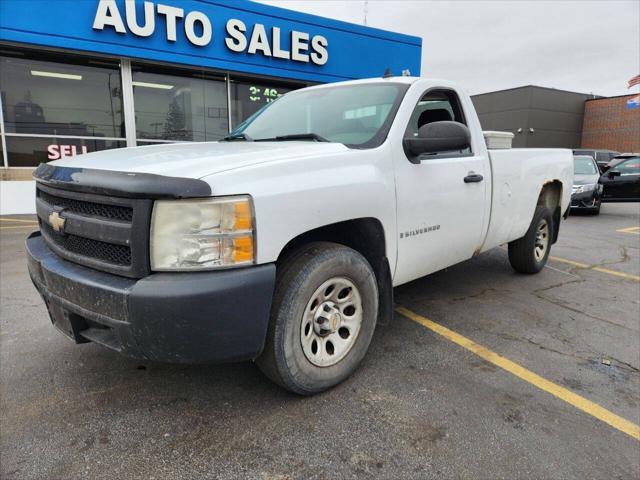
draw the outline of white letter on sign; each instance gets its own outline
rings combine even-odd
[[[227,22],[226,29],[229,36],[225,40],[227,48],[235,52],[243,52],[247,46],[247,40],[244,34],[246,31],[246,25],[240,20],[232,19]]]
[[[273,27],[272,30],[273,54],[274,57],[288,60],[290,57],[290,52],[286,50],[281,50],[281,35],[280,28],[276,27]]]
[[[104,30],[105,26],[110,26],[114,28],[117,33],[127,33],[115,0],[100,0],[97,9],[93,25],[93,29],[98,30]]]
[[[193,11],[186,15],[185,24],[185,32],[189,41],[195,45],[200,46],[205,46],[210,43],[212,36],[212,26],[208,17],[203,12]],[[202,35],[198,36],[195,31],[195,26],[196,22],[200,22],[202,29]]]
[[[329,57],[327,48],[328,46],[328,42],[326,38],[319,35],[315,35],[312,39],[311,43],[313,52],[311,54],[311,61],[317,65],[323,65],[327,63]]]
[[[251,37],[249,45],[248,54],[254,54],[258,51],[262,51],[265,56],[271,56],[271,50],[269,44],[269,42],[264,25],[260,24],[255,24]]]
[[[132,33],[138,36],[144,37],[148,37],[153,34],[155,27],[155,21],[154,4],[151,2],[144,1],[144,23],[142,27],[138,25],[136,17],[136,5],[135,0],[125,0],[127,24]]]
[[[309,57],[306,53],[302,53],[308,51],[308,44],[309,36],[307,33],[295,31],[291,31],[291,59],[296,61],[305,62],[309,62]]]
[[[177,34],[176,30],[177,18],[184,18],[184,11],[183,9],[170,6],[162,4],[157,4],[157,14],[166,16],[166,22],[167,40],[174,42],[177,40]]]

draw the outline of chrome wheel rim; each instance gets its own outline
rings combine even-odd
[[[535,257],[538,262],[542,261],[546,254],[548,248],[549,242],[549,229],[548,222],[543,218],[539,223],[536,231],[536,235],[534,251]]]
[[[361,296],[357,287],[352,281],[344,277],[333,277],[320,285],[313,294],[307,304],[301,321],[300,340],[305,357],[313,364],[319,367],[328,367],[336,364],[346,356],[355,344],[361,328],[363,315]]]

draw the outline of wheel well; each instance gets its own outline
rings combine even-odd
[[[361,218],[328,225],[306,232],[288,242],[281,252],[278,258],[278,263],[284,260],[294,251],[304,244],[317,241],[327,241],[341,244],[350,247],[362,254],[369,262],[373,266],[386,256],[384,230],[379,220],[372,218]]]
[[[304,233],[289,241],[282,250],[277,261],[277,267],[288,259],[290,255],[302,246],[311,242],[324,241],[341,244],[356,250],[365,257],[373,269],[376,276],[380,300],[378,322],[384,324],[393,316],[393,293],[391,273],[386,253],[386,246],[384,229],[380,221],[374,218],[360,218],[323,226]]]
[[[546,206],[552,214],[553,218],[553,235],[552,242],[556,243],[559,233],[561,213],[561,208],[562,192],[563,188],[562,183],[558,180],[555,180],[548,182],[543,186],[537,201],[537,206]]]

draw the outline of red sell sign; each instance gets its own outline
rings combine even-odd
[[[72,157],[80,154],[84,154],[88,153],[87,147],[83,145],[80,147],[75,146],[77,145],[62,145],[52,144],[47,147],[48,156],[48,160],[56,160],[68,157]],[[78,148],[81,148],[81,152],[78,152]]]

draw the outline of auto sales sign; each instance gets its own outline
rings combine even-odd
[[[148,1],[143,2],[142,16],[137,12],[135,1],[125,1],[125,10],[121,13],[115,0],[101,0],[98,4],[93,26],[93,30],[103,30],[110,27],[116,32],[123,34],[129,33],[141,37],[150,37],[154,35],[157,23],[163,29],[167,42],[176,42],[178,38],[178,30],[193,45],[207,48],[214,40],[214,33],[211,20],[206,13],[197,10],[185,11],[185,9],[165,4]],[[283,45],[288,42],[283,38],[282,28],[275,26],[271,27],[271,35],[267,35],[267,29],[263,23],[255,23],[249,26],[241,19],[233,18],[226,21],[225,30],[224,45],[232,52],[272,57],[306,63],[310,61],[317,65],[324,65],[329,61],[328,39],[319,34],[311,36],[308,32],[295,30],[286,31],[285,35],[289,37],[289,47]]]
[[[286,78],[315,82],[327,82],[381,76],[388,67],[397,76],[407,69],[416,75],[420,74],[422,40],[416,37],[338,21],[244,0],[0,0],[0,41],[59,48],[133,59],[182,64],[225,71]]]

